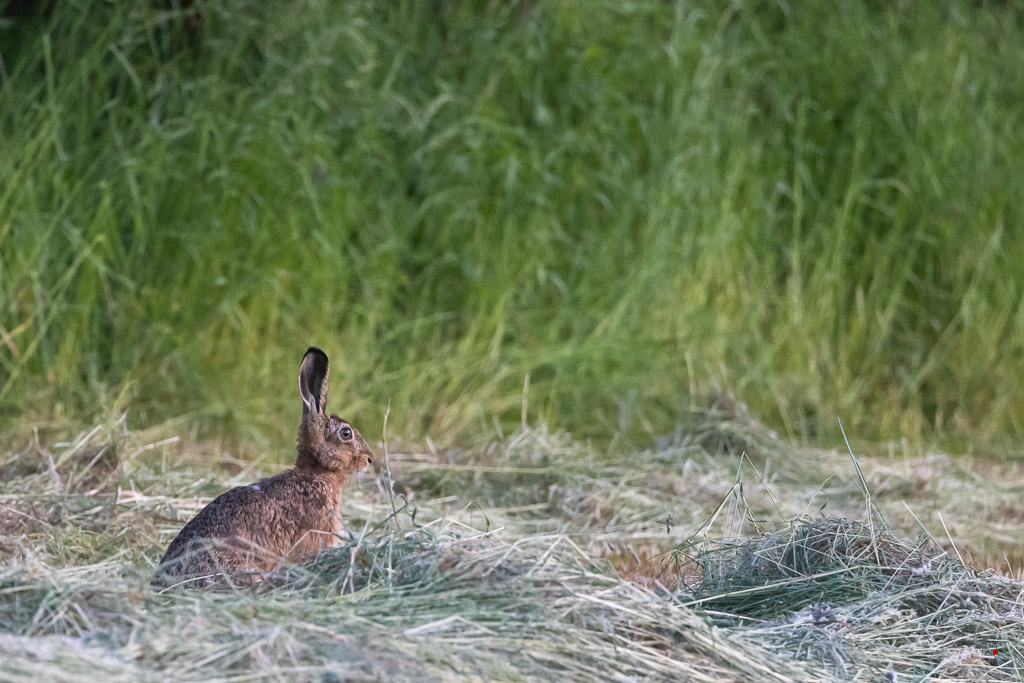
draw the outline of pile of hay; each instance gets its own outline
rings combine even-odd
[[[312,680],[449,679],[525,680],[558,678],[562,680],[761,680],[814,679],[813,671],[798,660],[779,660],[755,640],[720,631],[693,609],[672,605],[665,595],[617,578],[607,565],[592,560],[565,535],[538,536],[509,542],[492,533],[476,532],[454,523],[438,529],[390,528],[322,554],[317,560],[267,578],[269,585],[234,591],[156,593],[146,587],[148,573],[123,563],[124,557],[90,567],[10,569],[0,574],[0,621],[7,632],[0,640],[4,680],[29,681],[45,677],[103,681],[160,679],[203,680],[242,677]]]
[[[1024,631],[1020,582],[973,570],[954,560],[903,544],[885,532],[848,520],[800,521],[780,531],[724,545],[708,543],[693,556],[703,575],[695,583],[652,589],[619,579],[606,563],[592,559],[566,535],[539,535],[514,541],[447,521],[417,526],[405,515],[320,555],[315,561],[277,572],[252,588],[218,593],[182,592],[159,594],[147,588],[148,570],[119,557],[87,567],[11,567],[0,574],[0,660],[5,681],[68,677],[80,680],[141,680],[170,676],[183,680],[252,676],[266,679],[361,680],[408,678],[515,680],[557,677],[563,680],[876,680],[890,671],[920,679],[1020,680]]]
[[[691,570],[682,590],[674,596],[677,605],[703,609],[716,625],[770,648],[823,666],[836,677],[855,679],[890,671],[910,675],[912,679],[1021,680],[1024,676],[1024,583],[970,567],[933,546],[907,545],[885,530],[880,519],[871,524],[843,519],[797,520],[781,530],[731,542],[711,541],[678,549],[677,561]]]

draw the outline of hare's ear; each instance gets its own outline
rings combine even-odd
[[[299,381],[299,388],[304,407],[303,414],[304,418],[311,414],[323,415],[326,411],[329,369],[329,363],[327,355],[320,349],[316,347],[309,347],[303,358],[300,366]]]

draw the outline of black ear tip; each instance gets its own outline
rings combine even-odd
[[[327,355],[323,350],[318,347],[310,346],[304,354],[304,358],[312,355],[321,360],[326,361],[328,359]]]

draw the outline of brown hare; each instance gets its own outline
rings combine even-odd
[[[372,463],[373,453],[359,432],[344,419],[326,413],[329,367],[328,356],[319,348],[309,347],[300,365],[299,388],[303,404],[295,467],[248,486],[234,488],[218,496],[191,520],[171,543],[161,561],[152,585],[158,587],[207,587],[220,583],[222,577],[240,569],[270,570],[282,559],[301,559],[334,542],[341,526],[339,514],[342,487],[348,476]]]

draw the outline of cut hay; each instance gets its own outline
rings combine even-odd
[[[672,605],[666,596],[614,577],[563,535],[541,536],[510,542],[451,523],[439,532],[387,530],[356,544],[331,549],[312,562],[268,577],[268,585],[225,593],[188,592],[156,594],[146,588],[147,574],[105,564],[73,570],[11,571],[0,577],[0,620],[16,631],[2,657],[8,680],[30,680],[44,663],[51,667],[72,659],[77,680],[102,680],[139,674],[139,670],[180,680],[223,679],[249,675],[260,678],[336,676],[348,680],[403,677],[533,680],[553,677],[576,681],[664,679],[713,680],[779,680],[815,676],[802,662],[774,660],[758,642],[716,628],[692,609]],[[100,654],[90,648],[67,651],[60,645],[67,639],[103,645],[108,653],[101,668],[87,665]],[[17,647],[24,637],[34,637],[32,648]]]
[[[1024,676],[1024,583],[975,569],[933,547],[907,545],[876,525],[842,519],[797,520],[781,530],[733,542],[710,541],[679,549],[679,553],[699,568],[699,577],[674,597],[679,605],[704,608],[716,624],[736,633],[742,632],[773,649],[819,663],[839,678],[858,678],[868,671],[877,676],[888,671],[911,676],[911,680],[1021,680]]]
[[[758,487],[737,479],[751,461],[684,442],[646,453],[600,452],[544,430],[522,430],[502,443],[477,451],[392,453],[396,479],[414,487],[414,500],[385,498],[372,480],[355,481],[345,494],[346,531],[336,546],[303,564],[289,565],[222,592],[155,591],[148,586],[156,560],[184,522],[224,487],[254,479],[253,471],[227,481],[210,471],[185,472],[164,468],[165,454],[124,437],[107,462],[94,435],[50,447],[37,443],[0,457],[8,475],[0,489],[0,681],[301,680],[833,681],[838,680],[1019,680],[1024,667],[1023,582],[968,567],[933,541],[916,545],[902,540],[919,526],[890,514],[897,507],[884,491],[921,492],[913,504],[923,520],[936,486],[956,486],[970,495],[944,510],[952,538],[965,558],[977,547],[958,534],[964,514],[1008,507],[1020,494],[1016,470],[991,470],[1002,486],[944,459],[905,463],[865,459],[860,464],[889,523],[849,519],[865,509],[860,489],[838,478],[826,492],[820,484],[827,457],[759,452]],[[797,513],[821,496],[845,518],[807,519]],[[900,486],[922,463],[929,468],[923,487]],[[713,537],[681,545],[698,527]],[[433,481],[423,475],[432,468],[451,476]]]

